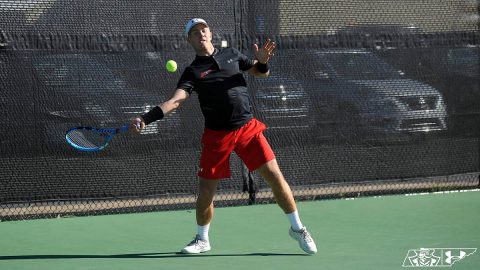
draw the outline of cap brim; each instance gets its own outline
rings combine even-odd
[[[202,22],[198,22],[194,24],[189,28],[187,35],[188,36],[192,29],[196,26],[200,24],[202,24],[206,26],[208,29],[209,27],[210,26],[206,23]]]

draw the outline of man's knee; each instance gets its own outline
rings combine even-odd
[[[260,167],[260,171],[261,170],[265,172],[273,175],[280,174],[281,174],[281,172],[277,162],[276,159],[274,159],[272,160],[267,162]]]
[[[271,184],[277,184],[281,183],[285,181],[282,173],[277,163],[276,159],[275,159],[268,162],[263,165],[257,170],[265,180],[266,181]]]
[[[216,191],[216,190],[219,180],[209,179],[204,178],[200,178],[199,181],[199,191],[200,195],[211,197],[213,197]]]

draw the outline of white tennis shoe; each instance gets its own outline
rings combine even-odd
[[[307,230],[305,226],[304,228],[299,231],[296,231],[291,228],[289,230],[289,234],[294,240],[298,241],[300,248],[304,251],[309,254],[313,254],[317,253],[317,248],[313,239],[310,234]]]
[[[196,238],[190,242],[186,247],[181,250],[181,253],[188,254],[197,254],[206,252],[212,249],[210,245],[209,240],[205,240],[201,239],[200,238],[198,234],[194,237]]]

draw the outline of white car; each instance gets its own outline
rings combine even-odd
[[[410,137],[410,135],[442,132],[447,129],[447,112],[443,97],[438,90],[425,83],[408,78],[400,71],[381,59],[371,52],[363,49],[328,49],[324,50],[293,50],[289,52],[283,52],[284,57],[290,59],[291,63],[301,63],[301,65],[287,65],[292,68],[290,73],[302,78],[304,87],[310,95],[312,100],[312,113],[316,120],[315,136],[332,137],[353,137],[365,139],[396,137]],[[282,53],[278,52],[280,58]]]

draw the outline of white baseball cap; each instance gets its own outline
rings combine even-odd
[[[186,25],[185,30],[186,35],[188,36],[189,33],[192,28],[198,24],[203,24],[209,27],[206,21],[200,18],[192,18],[194,19],[190,19]]]

